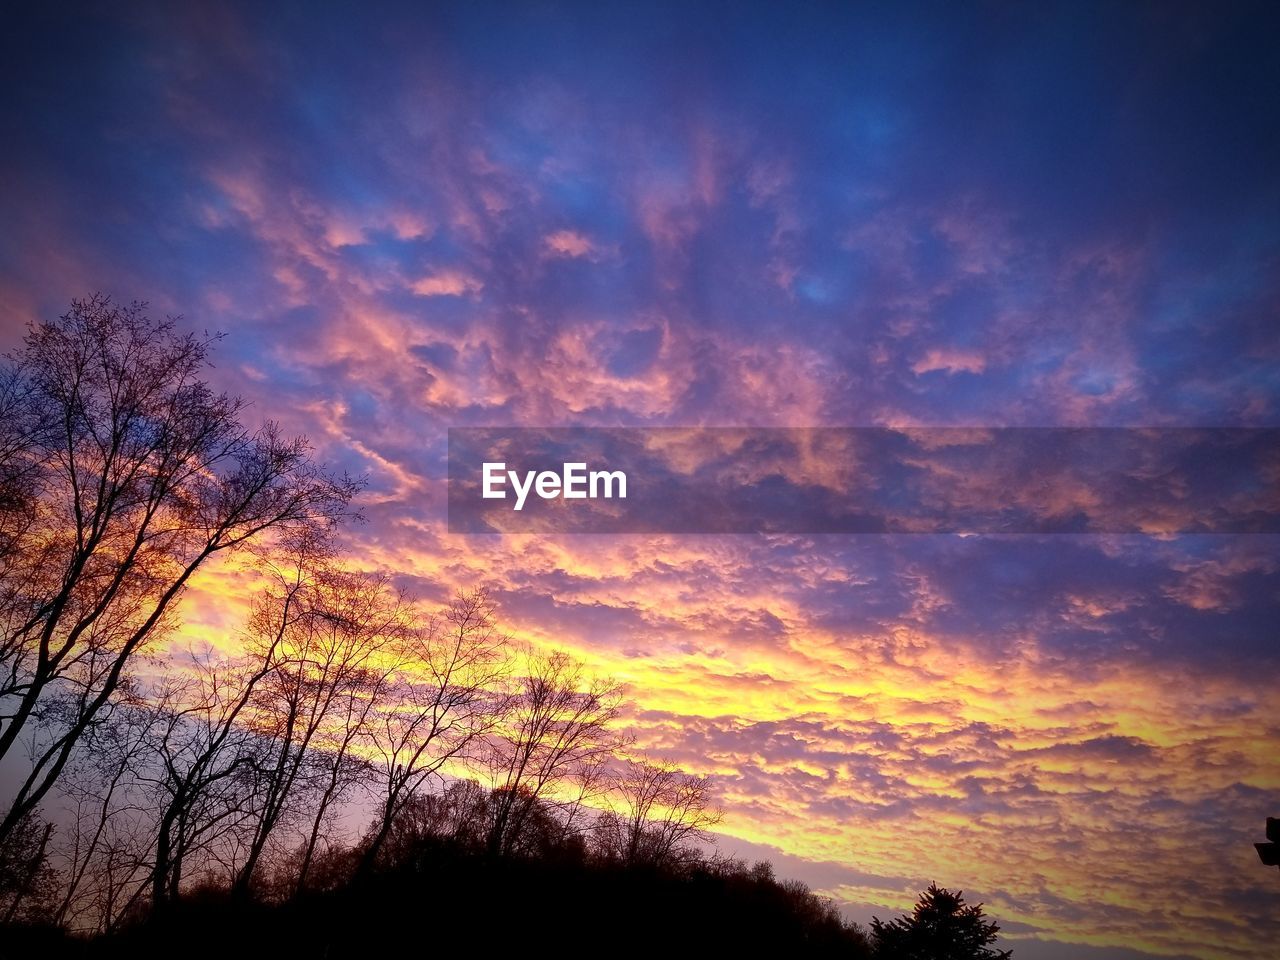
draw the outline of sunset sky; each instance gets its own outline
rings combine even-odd
[[[352,566],[393,571],[426,602],[487,583],[517,637],[567,648],[627,684],[638,747],[714,779],[726,852],[769,859],[862,919],[906,910],[930,880],[987,903],[1019,960],[1265,957],[1280,935],[1280,877],[1254,854],[1267,815],[1280,816],[1280,535],[453,535],[445,525],[448,427],[1190,426],[1280,428],[1280,15],[1268,4],[537,4],[98,5],[5,16],[0,141],[0,347],[94,290],[182,317],[185,328],[225,332],[209,379],[313,442],[322,460],[368,477],[363,523],[346,535]],[[185,601],[183,632],[232,644],[246,604],[243,574],[212,570]]]

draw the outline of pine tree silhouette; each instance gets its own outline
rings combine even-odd
[[[918,900],[912,913],[887,922],[873,917],[871,924],[877,957],[895,960],[1009,960],[1012,951],[994,950],[990,945],[996,942],[999,927],[995,921],[986,920],[981,904],[966,905],[961,892],[952,892],[932,883]]]

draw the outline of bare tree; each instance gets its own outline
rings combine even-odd
[[[7,575],[18,566],[16,552],[32,522],[38,466],[31,454],[35,440],[35,421],[30,414],[32,399],[30,386],[15,367],[0,368],[0,589],[0,616],[4,617],[6,627],[0,637],[0,665],[8,664],[10,656],[9,644],[17,642],[6,622],[20,610],[18,584]]]
[[[135,881],[137,864],[143,863],[153,904],[174,900],[191,869],[221,863],[245,892],[269,838],[287,814],[303,781],[317,779],[318,805],[307,851],[313,851],[326,810],[354,781],[351,747],[377,698],[380,672],[370,664],[382,643],[406,625],[398,595],[390,591],[385,578],[344,573],[332,567],[333,544],[304,530],[288,538],[287,563],[272,567],[273,582],[256,601],[239,657],[226,658],[204,650],[188,664],[176,663],[172,679],[149,690],[147,736],[127,743],[127,763],[102,749],[90,766],[105,766],[107,774],[66,791],[76,802],[77,822],[98,821],[80,849],[78,828],[70,860],[77,865],[68,903],[88,874],[83,900],[108,919],[136,900],[137,885],[127,897],[122,886]],[[135,872],[127,871],[118,845],[110,843],[109,804],[116,791],[137,791],[129,777],[149,786],[154,808],[145,860],[134,859]],[[89,862],[99,844],[104,847],[96,863]]]
[[[491,772],[495,788],[494,811],[488,839],[489,853],[510,854],[517,844],[527,820],[540,804],[566,798],[574,810],[584,794],[584,787],[597,782],[602,762],[613,754],[625,741],[613,728],[621,703],[621,686],[611,681],[586,678],[582,665],[567,654],[559,651],[547,654],[528,655],[524,675],[517,680],[502,727],[492,739]]]
[[[687,774],[671,763],[631,761],[626,764],[615,779],[615,808],[598,822],[598,835],[605,853],[631,866],[677,866],[700,856],[696,846],[709,840],[707,830],[720,821],[721,813],[711,802],[708,778]]]
[[[66,842],[56,846],[58,861],[64,864],[62,893],[53,917],[55,923],[103,931],[111,929],[120,916],[144,891],[154,834],[142,827],[151,820],[136,774],[147,755],[151,735],[166,713],[166,702],[134,697],[116,701],[104,709],[78,745],[77,753],[59,790],[67,809]]]
[[[260,739],[240,721],[259,681],[270,672],[275,662],[244,659],[229,662],[208,651],[195,659],[193,673],[170,685],[164,696],[178,706],[168,712],[162,729],[155,739],[153,771],[142,776],[152,784],[158,811],[154,858],[149,879],[153,908],[177,899],[194,857],[200,854],[217,859],[220,844],[236,844],[235,832],[244,828],[255,814],[259,773],[267,758]]]
[[[236,878],[235,892],[246,894],[267,843],[303,788],[315,781],[318,797],[300,873],[300,886],[304,881],[324,819],[332,803],[368,764],[352,764],[351,746],[367,729],[367,720],[382,695],[387,676],[386,664],[378,664],[378,654],[389,644],[404,637],[411,627],[402,598],[390,587],[388,577],[346,573],[333,567],[329,549],[311,561],[316,570],[297,599],[298,615],[280,622],[275,619],[277,610],[290,604],[291,596],[281,590],[262,607],[253,623],[251,647],[265,660],[275,661],[250,700],[247,725],[263,739],[272,756],[261,776],[261,800],[243,864]]]
[[[242,401],[214,393],[201,378],[213,339],[178,334],[172,322],[148,320],[139,304],[121,309],[102,296],[75,302],[64,318],[32,327],[12,362],[15,424],[5,428],[0,457],[26,515],[21,524],[3,524],[3,636],[0,640],[0,760],[8,755],[48,697],[61,692],[72,706],[59,729],[45,729],[35,747],[32,764],[0,825],[0,842],[37,807],[67,765],[79,740],[125,679],[131,658],[164,627],[192,574],[212,555],[241,547],[272,529],[332,522],[343,515],[358,484],[326,476],[312,464],[305,439],[288,440],[271,424],[251,435],[241,425]]]
[[[305,889],[330,814],[356,785],[372,783],[378,771],[357,749],[371,739],[371,724],[385,703],[387,688],[396,671],[395,650],[411,627],[410,612],[401,595],[391,589],[388,578],[336,573],[325,581],[317,612],[322,628],[335,631],[341,639],[336,648],[342,651],[340,676],[329,707],[330,721],[317,731],[320,766],[314,807],[297,874],[295,893]]]
[[[374,865],[399,813],[427,781],[439,777],[448,764],[473,758],[474,749],[502,718],[504,706],[499,687],[508,670],[507,645],[509,639],[496,628],[492,603],[483,590],[460,594],[440,617],[411,632],[398,643],[398,660],[388,679],[386,702],[370,726],[369,738],[379,770],[379,813],[368,840],[360,870],[365,873]]]

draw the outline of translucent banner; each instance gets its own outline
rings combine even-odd
[[[1280,533],[1280,429],[1192,428],[778,428],[485,428],[449,430],[448,522],[452,533],[711,534],[733,533],[854,534],[877,533],[1143,533]]]

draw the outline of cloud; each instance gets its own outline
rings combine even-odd
[[[445,270],[411,282],[409,288],[414,294],[425,297],[448,296],[461,296],[478,292],[484,289],[483,282],[465,272],[453,270]]]
[[[545,247],[551,255],[569,258],[594,258],[598,251],[596,245],[587,237],[583,234],[572,230],[559,230],[547,235],[544,240]]]
[[[924,356],[911,365],[911,371],[918,375],[933,372],[944,372],[949,374],[962,373],[981,373],[986,369],[987,361],[983,355],[975,351],[950,348],[930,348]]]

